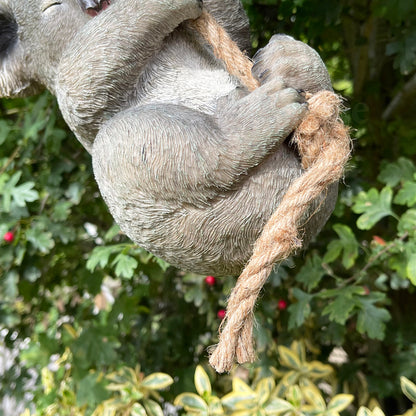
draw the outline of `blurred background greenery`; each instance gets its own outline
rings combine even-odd
[[[243,1],[251,22],[253,51],[265,45],[273,33],[287,33],[316,48],[329,68],[335,90],[345,97],[345,122],[351,126],[354,139],[354,154],[341,189],[337,209],[324,230],[307,251],[277,267],[265,287],[256,310],[258,362],[235,370],[231,375],[217,376],[207,367],[207,346],[216,343],[217,329],[235,278],[208,277],[182,273],[140,249],[119,232],[100,196],[93,177],[90,158],[64,124],[54,99],[47,92],[33,99],[0,100],[0,330],[4,347],[21,351],[0,378],[0,394],[22,399],[31,379],[30,398],[25,415],[107,415],[162,414],[157,402],[162,403],[164,414],[291,414],[320,415],[355,414],[359,406],[381,406],[388,415],[404,412],[411,404],[411,383],[402,378],[403,395],[399,385],[401,375],[416,381],[416,163],[416,3],[412,0],[247,0]],[[296,410],[262,400],[233,380],[233,387],[252,400],[237,407],[238,399],[230,399],[232,378],[244,380],[265,397],[283,398]],[[285,377],[282,371],[291,356],[296,370],[304,375]],[[208,405],[207,409],[192,395],[175,397],[184,392],[197,392]],[[319,393],[332,408],[320,407]],[[202,369],[193,380],[197,364],[203,365],[208,375]],[[361,408],[361,415],[380,414]],[[318,392],[310,386],[322,379]],[[213,391],[225,400],[217,404]],[[154,374],[143,384],[143,374]],[[185,407],[193,397],[195,408]],[[212,384],[208,389],[207,376]]]

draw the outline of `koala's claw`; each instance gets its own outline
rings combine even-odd
[[[97,16],[100,12],[106,9],[107,9],[110,4],[110,0],[80,0],[83,8],[86,12],[88,14],[93,17]]]

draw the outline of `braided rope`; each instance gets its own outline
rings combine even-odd
[[[348,132],[339,115],[341,104],[340,97],[329,91],[321,91],[313,95],[308,94],[309,113],[295,131],[293,140],[297,145],[305,172],[291,184],[279,206],[266,224],[254,247],[252,256],[237,281],[228,302],[226,315],[220,327],[219,343],[211,354],[210,363],[219,373],[230,371],[235,361],[239,363],[253,362],[256,358],[252,335],[254,319],[253,311],[257,298],[275,263],[284,260],[303,244],[297,232],[300,222],[312,201],[326,191],[329,185],[339,180],[343,175],[345,165],[350,155],[351,141]],[[215,55],[224,61],[228,71],[239,78],[250,90],[257,88],[259,83],[251,74],[252,63],[229,37],[225,30],[218,24],[208,12],[204,11],[198,19],[188,23],[195,29],[212,45]]]

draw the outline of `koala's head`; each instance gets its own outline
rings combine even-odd
[[[44,87],[53,88],[56,68],[64,50],[75,34],[95,15],[103,8],[103,4],[108,5],[108,0],[0,0],[0,97],[21,96],[27,96],[36,93]]]

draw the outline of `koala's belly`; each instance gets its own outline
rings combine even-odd
[[[130,106],[141,106],[151,104],[173,104],[180,105],[197,110],[203,113],[210,114],[214,113],[218,99],[229,94],[236,88],[236,83],[232,76],[222,68],[201,68],[176,67],[172,68],[167,68],[162,74],[156,71],[149,74],[145,82],[141,79],[137,89],[137,95],[129,102]]]
[[[299,162],[295,155],[283,145],[260,165],[252,170],[245,180],[239,184],[238,190],[231,191],[215,199],[210,205],[203,208],[191,206],[174,206],[170,203],[150,201],[145,195],[130,193],[130,198],[120,205],[120,200],[126,196],[117,197],[117,189],[102,190],[114,217],[124,232],[134,241],[144,248],[179,268],[202,274],[212,274],[218,276],[239,274],[251,256],[253,245],[266,223],[278,205],[291,182],[302,173]],[[106,195],[117,199],[111,202]]]

